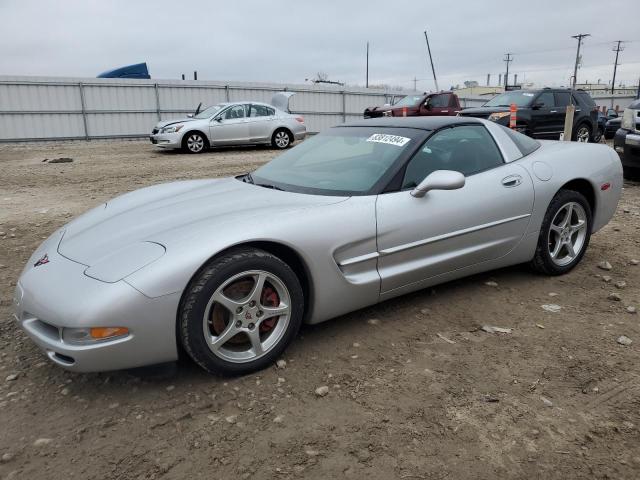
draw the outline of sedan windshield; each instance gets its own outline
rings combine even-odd
[[[394,103],[394,107],[411,106],[415,105],[420,102],[420,101],[423,97],[424,96],[408,95],[403,98],[395,104]]]
[[[529,106],[535,95],[535,93],[523,91],[510,91],[499,95],[484,104],[484,107],[508,107],[512,104],[515,104],[520,107]]]
[[[196,115],[195,114],[193,118],[200,119],[204,119],[209,118],[216,114],[221,108],[225,106],[225,104],[218,104],[207,108]]]
[[[330,195],[365,195],[380,182],[393,165],[416,145],[418,141],[426,136],[427,131],[406,128],[358,127],[337,127],[312,137],[258,169],[251,175],[255,184],[268,187],[290,191]]]

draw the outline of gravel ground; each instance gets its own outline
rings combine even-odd
[[[276,155],[270,148],[230,149],[196,156],[156,151],[147,142],[106,142],[0,145],[0,455],[0,478],[29,479],[72,478],[90,479],[295,478],[565,479],[569,478],[628,479],[640,477],[640,322],[627,307],[640,307],[640,268],[631,261],[639,258],[640,183],[627,183],[616,218],[594,237],[583,262],[569,275],[551,278],[533,274],[524,266],[501,270],[442,285],[304,329],[284,357],[287,364],[233,380],[208,376],[189,363],[102,374],[72,374],[51,364],[12,322],[10,305],[15,282],[24,263],[41,240],[72,217],[116,195],[151,184],[179,179],[234,175],[254,168]],[[488,333],[479,329],[483,324],[511,328],[511,333]],[[70,156],[72,163],[49,164],[41,160]],[[632,340],[630,346],[616,343],[621,334]],[[541,308],[549,303],[562,307],[557,313]],[[597,267],[602,260],[612,264],[609,272]],[[329,387],[323,397],[314,392],[321,386]]]

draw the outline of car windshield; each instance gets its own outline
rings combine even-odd
[[[512,104],[515,104],[519,107],[529,106],[536,94],[532,92],[522,91],[510,91],[499,95],[484,104],[484,107],[508,107]]]
[[[356,127],[337,127],[312,137],[253,172],[251,176],[255,184],[288,191],[326,195],[359,195],[368,194],[385,176],[396,162],[427,135],[428,131],[405,128]]]
[[[196,115],[195,114],[193,118],[200,119],[204,119],[209,118],[216,114],[221,108],[225,106],[224,104],[218,104],[207,108]]]
[[[412,106],[417,104],[423,97],[424,96],[416,95],[408,95],[403,98],[395,104],[394,103],[394,107],[401,106],[399,107],[406,106]]]

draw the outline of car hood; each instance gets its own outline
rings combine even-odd
[[[251,217],[276,218],[285,213],[344,201],[347,197],[323,196],[280,191],[245,183],[234,178],[226,178],[175,182],[149,187],[120,196],[82,215],[65,226],[63,237],[58,247],[58,252],[68,259],[90,266],[119,251],[141,242],[151,242],[163,245],[170,253],[172,241],[178,242],[214,225],[222,230],[224,224],[247,222]]]
[[[169,125],[180,123],[184,123],[196,121],[197,119],[185,117],[185,118],[174,119],[166,120],[158,122],[155,126],[158,129],[165,127]]]

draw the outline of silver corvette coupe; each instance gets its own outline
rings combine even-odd
[[[542,274],[557,275],[570,271],[583,257],[591,236],[608,222],[616,210],[622,187],[622,169],[616,152],[604,145],[534,140],[486,120],[458,117],[376,118],[339,126],[311,138],[250,173],[233,178],[194,180],[158,185],[125,194],[91,210],[58,230],[37,249],[22,272],[15,293],[15,316],[20,325],[54,363],[74,371],[114,370],[176,360],[182,351],[210,373],[241,374],[268,366],[281,355],[303,322],[316,323],[425,287],[508,265],[527,263]]]
[[[201,153],[211,147],[262,144],[269,144],[278,149],[289,148],[295,141],[305,139],[306,127],[302,116],[288,113],[268,104],[257,102],[236,102],[213,105],[188,118],[169,120],[160,122],[154,127],[150,136],[150,142],[160,148],[171,149],[182,149],[188,153]]]

